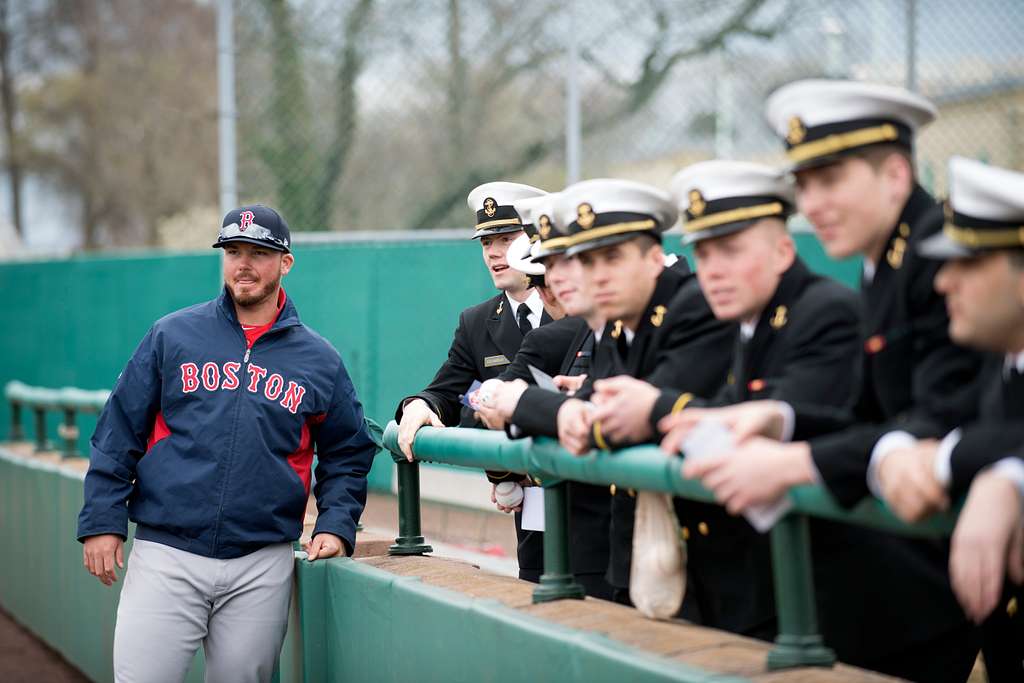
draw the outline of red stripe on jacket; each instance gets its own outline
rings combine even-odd
[[[165,421],[161,411],[157,413],[151,433],[147,441],[147,453],[158,443],[162,440],[168,437],[171,433]]]
[[[314,447],[311,434],[310,425],[317,426],[325,420],[327,414],[317,414],[309,417],[302,425],[299,447],[286,458],[290,465],[299,477],[303,484],[307,495],[309,494],[311,483],[311,473]]]

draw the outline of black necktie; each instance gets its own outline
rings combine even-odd
[[[617,352],[624,363],[628,358],[629,346],[624,328],[622,330],[616,340],[616,344]]]
[[[528,318],[530,310],[525,303],[519,305],[517,312],[517,319],[519,328],[522,334],[525,336],[525,334],[534,328]]]
[[[1012,365],[1009,370],[1007,375],[1002,383],[1003,404],[1002,407],[1003,417],[1019,417],[1024,414],[1024,375],[1017,369],[1016,365]]]

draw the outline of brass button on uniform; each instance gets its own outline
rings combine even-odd
[[[700,522],[698,525],[698,529],[699,533],[703,536],[708,536],[709,532],[709,526],[704,522]]]
[[[617,488],[615,484],[611,484],[609,487],[609,491],[612,496],[616,495]]]
[[[1009,600],[1006,607],[1007,616],[1014,617],[1018,610],[1018,603],[1015,597]]]
[[[689,528],[685,526],[681,528],[681,533],[680,531],[681,536],[684,541],[688,541],[690,537],[690,533]]]

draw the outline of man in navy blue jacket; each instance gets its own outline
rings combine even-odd
[[[120,375],[91,440],[90,467],[84,482],[85,503],[79,517],[78,538],[84,544],[84,565],[107,586],[117,580],[115,565],[121,568],[129,518],[138,526],[120,601],[113,645],[116,681],[181,681],[200,643],[205,649],[207,680],[270,680],[285,634],[294,560],[291,543],[301,535],[315,448],[318,458],[315,493],[320,516],[306,551],[310,560],[351,553],[366,494],[366,477],[375,448],[364,424],[362,408],[339,354],[327,341],[303,325],[280,283],[294,263],[287,224],[275,210],[257,204],[228,212],[214,247],[223,249],[224,290],[219,298],[164,316],[153,325]]]

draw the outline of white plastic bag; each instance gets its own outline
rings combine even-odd
[[[686,587],[686,552],[670,495],[643,491],[637,493],[630,584],[630,598],[638,610],[648,618],[665,619],[673,617],[681,607]]]

